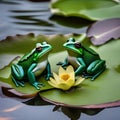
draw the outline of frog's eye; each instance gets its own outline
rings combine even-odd
[[[70,38],[66,41],[69,42],[75,42],[75,39],[74,38]]]
[[[46,42],[41,43],[44,45],[45,45],[48,43]]]
[[[40,52],[42,49],[42,47],[40,46],[36,48],[36,51]]]
[[[37,43],[36,46],[36,51],[41,51],[42,49],[41,45],[42,47],[41,43]]]
[[[65,42],[69,42],[69,40],[68,40]]]
[[[77,43],[79,42],[75,43],[75,47],[77,48],[81,48],[81,43]]]

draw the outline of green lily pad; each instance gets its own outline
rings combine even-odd
[[[86,108],[100,108],[116,106],[120,105],[120,92],[119,94],[120,86],[120,57],[119,53],[120,49],[120,39],[115,41],[110,41],[110,42],[102,46],[96,47],[89,43],[89,41],[87,40],[81,41],[85,44],[88,45],[99,53],[102,59],[106,60],[107,68],[95,81],[90,81],[90,79],[86,79],[79,87],[74,89],[70,91],[63,91],[58,89],[54,89],[47,91],[40,92],[40,96],[45,100],[49,102],[53,103],[57,105],[67,106],[71,107]],[[66,52],[60,52],[55,54],[54,55],[52,59],[51,57],[51,62],[52,60],[54,64],[61,60],[58,60],[66,57]],[[59,59],[54,59],[54,58],[58,58]]]
[[[18,35],[13,37],[9,37],[4,40],[0,42],[0,83],[3,88],[4,88],[3,91],[7,91],[12,94],[21,97],[32,97],[36,95],[39,91],[39,94],[44,100],[57,105],[82,108],[100,108],[116,106],[120,105],[120,92],[119,94],[120,88],[120,58],[119,54],[120,48],[120,41],[119,39],[115,41],[111,41],[104,45],[97,47],[92,45],[88,39],[86,38],[85,40],[81,41],[80,37],[82,36],[77,34],[59,35],[42,35],[34,36],[34,34],[29,34],[27,35]],[[63,61],[66,57],[67,55],[67,51],[62,47],[63,43],[70,37],[74,37],[75,39],[80,41],[85,45],[86,45],[92,48],[97,51],[100,55],[102,59],[106,60],[107,68],[95,81],[90,81],[90,79],[86,79],[81,85],[76,88],[72,89],[68,91],[64,91],[57,89],[54,88],[48,84],[45,80],[43,76],[40,76],[42,77],[37,80],[47,85],[40,90],[40,91],[35,89],[35,88],[28,83],[25,83],[26,87],[16,87],[12,82],[10,76],[11,75],[10,68],[11,63],[14,61],[17,56],[20,56],[32,49],[36,43],[39,42],[46,41],[52,45],[53,49],[50,54],[48,58],[52,68],[52,71],[57,72],[58,72],[58,67],[60,67],[55,64],[59,62],[59,61]],[[59,40],[59,45],[58,43]]]
[[[65,35],[67,36],[59,35],[54,35],[48,36],[43,35],[33,36],[35,35],[31,33],[31,34],[26,35],[22,35],[10,36],[8,37],[4,40],[0,41],[0,86],[2,86],[3,90],[4,93],[10,96],[14,96],[14,95],[22,98],[26,98],[35,96],[39,91],[46,90],[54,88],[53,87],[49,85],[47,81],[46,81],[44,76],[40,76],[42,77],[38,78],[38,81],[43,83],[44,85],[45,83],[45,87],[43,87],[39,90],[36,89],[27,82],[25,83],[25,87],[16,87],[12,81],[11,78],[11,64],[16,61],[17,57],[21,57],[22,56],[30,51],[34,48],[36,43],[45,41],[49,43],[53,46],[53,49],[51,53],[52,55],[49,56],[49,59],[51,59],[55,52],[57,52],[61,50],[62,48],[62,46],[59,46],[60,45],[55,43],[59,40],[61,42],[58,42],[62,45],[64,42],[68,37],[69,36],[76,36],[74,35]],[[54,66],[51,68],[54,69]],[[57,48],[59,47],[59,49]]]
[[[114,0],[89,0],[91,1],[85,0],[52,0],[51,5],[51,12],[54,14],[66,16],[69,17],[67,16],[72,16],[79,17],[91,20],[101,20],[111,18],[119,18],[120,16],[120,10],[120,6],[119,2],[117,2]]]

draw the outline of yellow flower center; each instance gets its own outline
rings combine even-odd
[[[69,74],[65,74],[61,76],[61,80],[62,78],[65,82],[66,81],[70,78],[70,75]]]

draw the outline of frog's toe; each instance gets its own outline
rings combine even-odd
[[[19,85],[13,76],[12,75],[12,80],[16,86],[17,87],[19,87]]]
[[[24,81],[18,81],[16,82],[20,85],[18,86],[24,87],[25,85],[24,86]]]
[[[91,81],[94,81],[95,79],[94,75],[91,79]]]
[[[40,89],[39,84],[36,82],[35,81],[32,85],[38,90]]]
[[[38,82],[34,82],[33,85],[37,90],[40,90],[41,87],[46,86],[43,84]]]
[[[83,72],[82,77],[86,79],[93,77],[87,73]]]
[[[64,62],[59,62],[55,65],[62,65],[63,63]]]
[[[51,77],[53,77],[52,73],[50,74],[48,74],[45,79],[48,81],[50,78]]]
[[[24,87],[24,81],[20,81],[16,80],[12,75],[12,80],[16,86],[17,87],[21,86]]]

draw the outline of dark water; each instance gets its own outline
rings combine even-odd
[[[91,22],[77,18],[71,18],[73,17],[66,18],[52,15],[49,8],[49,3],[51,2],[33,2],[26,0],[0,0],[0,40],[4,39],[8,36],[14,36],[17,34],[24,34],[31,33],[31,32],[36,34],[57,34],[78,33],[82,33],[86,31],[87,25],[91,24]],[[50,120],[67,120],[71,119],[67,117],[63,112],[59,111],[57,111],[53,112],[54,105],[46,106],[29,106],[22,103],[14,99],[6,97],[3,95],[1,89],[0,91],[0,120]],[[82,113],[80,118],[78,119],[81,120],[119,120],[120,118],[120,109],[119,107],[117,108],[111,108],[102,110],[101,112],[97,114],[92,116]]]
[[[71,18],[66,19],[64,18],[52,16],[50,11],[49,8],[49,2],[31,2],[27,0],[0,0],[0,39],[7,37],[5,36],[20,34],[24,34],[32,32],[36,34],[49,34],[64,33],[62,34],[71,33],[80,33],[85,31],[86,29],[86,25],[90,23],[87,21],[76,18],[77,19]],[[59,23],[61,24],[57,24],[57,22]],[[65,25],[67,26],[62,26]],[[84,28],[79,28],[82,27]],[[72,24],[71,22],[72,20]],[[74,27],[71,27],[72,26]]]

